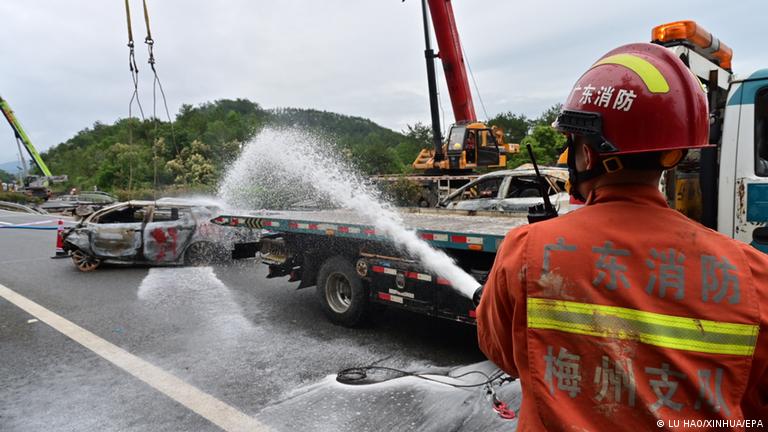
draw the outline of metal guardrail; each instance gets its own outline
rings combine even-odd
[[[45,211],[28,206],[21,204],[13,202],[4,201],[0,201],[0,210],[4,210],[34,214],[48,214]]]

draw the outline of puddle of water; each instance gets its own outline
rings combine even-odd
[[[218,279],[212,267],[175,267],[173,268],[151,268],[141,283],[137,293],[139,300],[151,307],[170,310],[180,307],[191,310],[201,324],[205,326],[206,330],[227,338],[236,337],[253,329],[253,324],[243,315],[240,307],[234,300],[230,291],[225,284]],[[188,309],[189,304],[194,307]]]
[[[492,409],[490,400],[486,396],[484,387],[458,388],[426,381],[413,377],[401,377],[374,384],[358,385],[347,385],[336,382],[336,376],[329,376],[315,384],[298,389],[282,401],[263,410],[257,418],[279,431],[380,431],[385,430],[416,431],[476,430],[491,431],[510,431],[516,428],[517,420],[502,420]],[[512,382],[496,388],[497,396],[517,412],[522,400],[519,382]],[[478,368],[480,364],[474,364],[460,369]]]

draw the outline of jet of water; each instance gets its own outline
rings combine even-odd
[[[342,151],[330,142],[308,133],[289,129],[266,128],[246,145],[242,153],[223,180],[219,190],[219,196],[233,207],[248,208],[275,208],[298,202],[310,200],[329,200],[339,206],[353,211],[374,224],[377,233],[385,236],[436,274],[448,280],[461,293],[471,299],[479,283],[455,264],[453,260],[442,251],[434,249],[417,235],[415,231],[405,227],[399,215],[393,207],[384,201],[378,191],[368,186],[352,165],[344,160]]]

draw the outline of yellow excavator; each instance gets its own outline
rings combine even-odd
[[[19,146],[23,168],[23,186],[22,191],[30,195],[47,199],[50,195],[50,191],[48,187],[50,183],[56,183],[67,182],[67,175],[54,176],[39,154],[21,125],[7,101],[0,97],[0,109],[14,132],[15,137]],[[25,159],[21,150],[22,144],[42,175],[28,175]]]
[[[412,165],[415,169],[435,174],[472,171],[478,168],[506,168],[507,154],[519,152],[519,144],[505,144],[503,130],[494,126],[490,127],[478,121],[474,108],[462,49],[450,0],[422,0],[422,12],[424,25],[426,46],[425,53],[429,86],[431,116],[434,144],[433,148],[422,149]],[[437,56],[441,59],[456,123],[451,127],[446,142],[442,140],[438,107],[434,60]],[[428,23],[427,9],[429,9],[440,53],[436,55],[431,47]]]

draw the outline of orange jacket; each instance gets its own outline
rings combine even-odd
[[[521,378],[523,394],[518,431],[545,431],[664,430],[657,425],[684,430],[685,421],[716,420],[738,431],[738,420],[759,420],[768,424],[768,255],[704,227],[669,208],[657,189],[649,186],[606,186],[595,190],[584,208],[560,217],[510,231],[501,246],[488,279],[477,314],[479,344],[484,353],[505,371]]]

